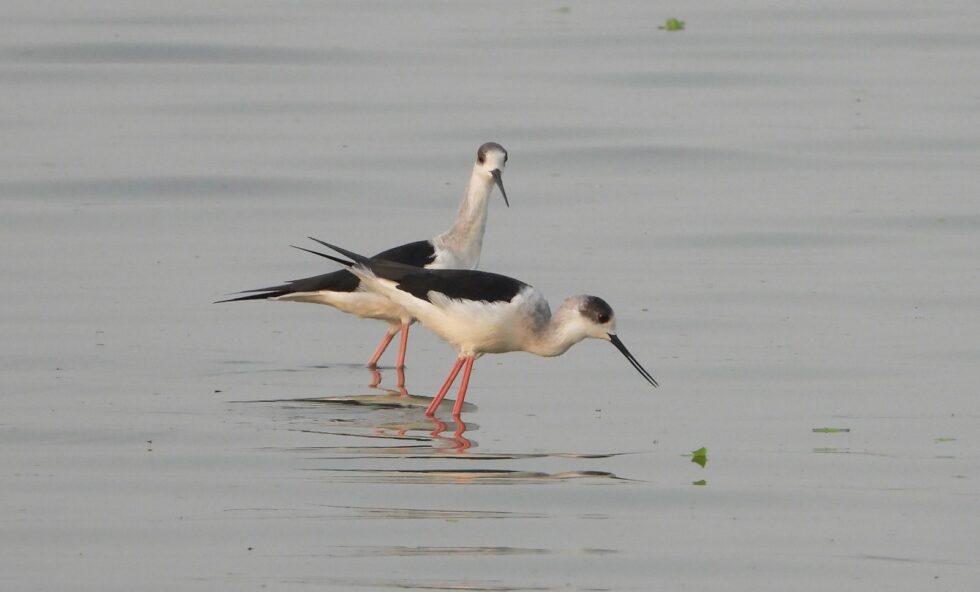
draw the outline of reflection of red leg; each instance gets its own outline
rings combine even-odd
[[[432,418],[435,428],[431,433],[430,431],[430,436],[437,438],[445,431],[447,427],[445,423],[435,418]]]
[[[398,357],[397,356],[396,368],[404,368],[404,363],[406,354],[409,330],[409,324],[405,323],[401,325],[400,331],[401,329],[400,347]]]
[[[462,452],[472,447],[472,442],[468,439],[464,437],[466,426],[464,422],[457,417],[454,421],[456,425],[456,429],[454,433],[454,440],[456,444],[455,449],[458,452]]]
[[[397,380],[397,386],[401,394],[407,396],[408,394],[404,387],[405,383],[405,374],[403,368],[396,368]]]
[[[447,428],[446,424],[437,418],[433,417],[428,417],[432,421],[435,429],[430,434],[433,439],[433,447],[435,452],[443,452],[449,450],[459,453],[463,453],[474,445],[471,441],[464,436],[466,429],[466,425],[458,418],[454,419],[455,430],[452,438],[441,436]],[[451,441],[452,449],[436,446],[436,442],[447,442]]]
[[[463,453],[472,447],[472,442],[468,439],[461,436],[455,437],[456,445],[454,448],[455,452]]]
[[[385,336],[382,339],[377,349],[367,363],[368,368],[375,368],[378,361],[392,340],[397,330],[389,329]]]
[[[473,364],[475,360],[475,356],[470,356],[466,358],[465,367],[458,394],[452,412],[454,417],[458,417],[461,411],[466,393],[472,370]]]
[[[445,396],[459,372],[465,360],[463,357],[458,357],[446,380],[433,400],[427,408],[424,415],[432,416]]]
[[[372,380],[368,387],[376,387],[380,384],[381,380],[381,373],[375,369],[371,371],[372,373]]]

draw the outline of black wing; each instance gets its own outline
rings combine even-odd
[[[336,292],[355,292],[361,281],[353,274],[346,270],[339,270],[331,273],[290,281],[280,285],[243,291],[249,295],[219,301],[217,303],[274,298],[294,293],[327,291]],[[415,267],[423,267],[435,261],[435,249],[430,241],[425,240],[406,244],[383,251],[374,257]]]
[[[406,244],[383,251],[372,258],[394,262],[421,268],[434,262],[436,258],[435,249],[431,241],[425,240]]]
[[[359,264],[368,268],[378,277],[396,282],[398,288],[418,298],[431,301],[428,295],[430,291],[440,292],[450,298],[492,302],[509,302],[523,289],[529,285],[516,279],[498,274],[473,270],[434,270],[422,269],[394,262],[365,257],[361,255],[313,238],[316,241],[350,258]]]
[[[492,302],[510,302],[527,284],[516,279],[498,274],[473,270],[419,270],[403,274],[397,285],[399,289],[409,293],[418,298],[430,301],[429,293],[433,291],[441,293],[452,299]]]

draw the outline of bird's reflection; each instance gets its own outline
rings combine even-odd
[[[447,430],[447,425],[436,417],[426,416],[426,419],[430,420],[435,427],[430,433],[430,436],[448,445],[446,448],[457,452],[462,453],[474,446],[473,442],[464,436],[467,426],[458,416],[453,418],[454,429],[452,437],[442,436],[442,433]]]
[[[405,385],[406,381],[404,369],[395,369],[396,385],[392,387],[387,387],[382,384],[384,380],[384,372],[379,369],[369,369],[371,379],[367,385],[372,391],[368,393],[355,393],[296,399],[282,399],[278,401],[290,401],[297,403],[349,405],[389,408],[393,407],[406,408],[419,408],[423,410],[433,401],[431,396],[420,396],[411,394]],[[463,409],[474,410],[476,406],[469,404],[464,404]]]
[[[397,380],[396,387],[399,394],[408,396],[408,392],[405,386],[405,373],[403,368],[395,368]],[[372,376],[371,382],[369,383],[369,387],[378,388],[382,379],[382,374],[380,370],[376,368],[368,368]]]
[[[537,484],[563,482],[574,479],[600,479],[619,482],[624,480],[610,472],[596,469],[590,463],[625,453],[522,452],[516,451],[478,451],[478,442],[471,437],[481,428],[477,423],[463,421],[458,415],[445,419],[423,414],[433,397],[413,395],[406,386],[404,372],[394,371],[395,386],[385,386],[385,378],[391,379],[390,369],[371,370],[366,386],[343,394],[304,398],[283,398],[261,401],[274,404],[270,419],[284,429],[309,435],[305,444],[282,449],[302,457],[310,464],[307,469],[321,471],[332,480],[344,482],[451,484]],[[485,467],[486,460],[505,464],[498,467]],[[479,469],[473,466],[471,461],[481,461]],[[472,411],[476,406],[467,404],[464,408]]]
[[[468,426],[465,422],[454,420],[451,435],[445,435],[449,429],[446,423],[436,418],[425,416],[420,418],[380,423],[373,428],[371,433],[373,437],[401,440],[412,440],[428,442],[427,446],[421,447],[430,449],[429,453],[435,454],[456,453],[464,453],[477,444],[464,436]],[[409,454],[418,454],[420,449],[416,448],[410,450],[405,447],[399,447],[400,451]],[[426,435],[413,435],[413,432],[427,432]],[[474,429],[478,426],[473,424]]]
[[[473,447],[474,442],[463,435],[466,431],[466,422],[459,418],[454,418],[452,436],[443,435],[449,428],[444,421],[434,417],[423,415],[420,421],[380,424],[375,428],[374,433],[379,436],[392,435],[399,438],[404,438],[411,431],[423,430],[432,428],[428,435],[432,438],[433,452],[439,453],[452,452],[463,453]],[[398,379],[396,390],[388,389],[382,389],[389,393],[397,393],[404,397],[412,397],[405,387],[405,370],[401,368],[394,368]],[[381,389],[381,371],[377,369],[372,369],[370,387]],[[427,397],[414,397],[426,401],[432,401]]]
[[[443,436],[448,428],[447,424],[438,418],[431,416],[423,416],[423,421],[431,424],[432,430],[428,433],[432,439],[434,451],[446,451],[463,452],[474,446],[474,442],[464,436],[468,425],[458,417],[452,418],[453,428],[452,436]],[[405,437],[409,431],[423,429],[424,423],[416,421],[408,423],[392,424],[382,424],[375,429],[375,433],[380,436],[392,434],[398,437]],[[404,397],[412,397],[405,386],[405,373],[403,368],[396,368],[397,384],[397,393]],[[380,388],[382,377],[380,370],[372,369],[372,379],[369,386],[373,388]],[[388,393],[394,393],[396,390],[386,389]],[[428,399],[421,397],[415,397],[421,399]]]
[[[311,460],[322,461],[380,459],[423,459],[446,458],[475,460],[586,459],[603,459],[627,453],[519,452],[477,452],[478,442],[471,437],[480,427],[478,423],[464,421],[457,415],[445,420],[423,414],[433,397],[413,395],[404,384],[405,372],[396,370],[396,381],[403,384],[393,387],[384,387],[385,370],[371,370],[366,393],[363,387],[360,392],[305,398],[285,398],[253,402],[277,403],[280,414],[276,421],[290,430],[324,437],[310,445],[290,447],[290,451],[310,456]],[[529,472],[522,469],[482,470],[478,471],[481,479],[530,479],[534,481],[580,477],[616,477],[610,473],[588,469],[554,472]],[[458,473],[465,480],[474,479],[475,472],[437,469],[433,472],[443,478]],[[372,473],[375,469],[336,469],[330,470]],[[466,403],[464,409],[475,410],[476,406]]]
[[[458,418],[453,418],[450,425],[439,419],[423,415],[423,411],[432,401],[432,397],[412,395],[406,386],[405,371],[394,368],[396,383],[394,387],[383,385],[386,370],[370,369],[369,391],[309,398],[281,399],[266,402],[283,403],[291,412],[287,420],[293,429],[307,433],[387,440],[394,445],[370,446],[343,446],[309,447],[308,451],[329,451],[332,455],[383,456],[395,456],[410,457],[424,455],[444,455],[463,454],[477,445],[464,435],[469,428],[471,432],[479,428],[476,424],[467,424]],[[312,409],[329,407],[334,410],[327,416],[321,413],[310,413]],[[299,407],[305,411],[300,414],[294,413]],[[469,409],[476,409],[471,405],[465,405]]]

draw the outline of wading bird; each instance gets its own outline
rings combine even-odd
[[[483,354],[522,351],[548,357],[561,355],[573,345],[587,338],[610,341],[654,388],[659,384],[628,350],[617,335],[613,310],[604,300],[595,296],[583,295],[566,298],[553,315],[545,297],[531,285],[503,275],[473,270],[429,270],[363,256],[319,240],[311,239],[353,260],[348,261],[328,254],[302,249],[346,265],[367,290],[390,299],[455,348],[458,356],[446,380],[426,410],[425,415],[433,415],[461,370],[463,374],[452,415],[458,416],[462,408],[474,361]]]
[[[449,230],[429,240],[417,241],[392,248],[377,254],[378,258],[411,266],[429,269],[474,269],[479,261],[486,227],[489,199],[494,187],[498,187],[506,205],[510,207],[502,180],[502,174],[508,159],[507,151],[498,143],[488,142],[479,147],[475,164],[454,224]],[[380,358],[396,334],[401,331],[400,345],[396,366],[403,369],[407,345],[409,326],[415,321],[412,314],[386,297],[363,289],[358,277],[345,269],[330,273],[291,281],[280,285],[240,292],[247,295],[219,301],[226,302],[267,299],[271,300],[305,302],[327,305],[357,316],[385,321],[389,326],[379,345],[368,361],[368,367],[375,368]]]

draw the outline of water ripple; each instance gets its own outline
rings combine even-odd
[[[322,179],[275,177],[220,176],[216,175],[182,176],[81,178],[60,180],[41,179],[0,181],[0,195],[20,197],[69,197],[90,196],[113,197],[138,197],[220,195],[231,196],[267,196],[271,194],[296,193],[307,194],[325,190],[326,181]]]
[[[0,60],[48,64],[166,64],[170,63],[239,65],[244,64],[288,64],[303,65],[321,63],[326,61],[355,63],[363,61],[369,54],[365,52],[339,48],[321,49],[248,45],[228,45],[192,43],[140,43],[134,42],[100,43],[83,42],[79,43],[60,43],[28,45],[0,50]]]
[[[425,470],[385,470],[363,469],[340,469],[329,468],[313,470],[336,474],[335,482],[362,483],[434,484],[479,485],[515,485],[544,484],[579,479],[625,480],[612,473],[603,471],[571,471],[556,473],[494,469],[464,471],[447,469]]]

